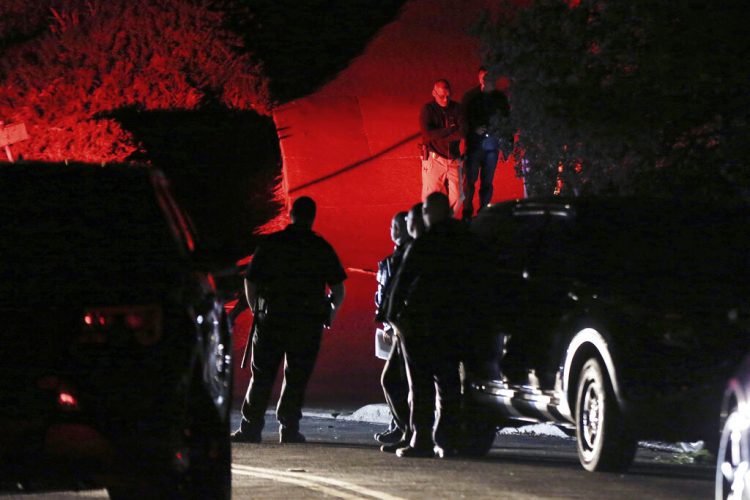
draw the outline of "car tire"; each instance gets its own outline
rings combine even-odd
[[[107,487],[110,498],[117,500],[137,498],[143,499],[212,500],[229,500],[231,496],[231,454],[229,406],[217,405],[213,385],[207,384],[200,374],[196,373],[179,416],[168,433],[173,437],[169,438],[171,452],[166,456],[138,465],[138,474]],[[209,355],[208,362],[213,358]]]
[[[458,453],[464,456],[475,457],[481,457],[486,455],[492,447],[496,436],[498,427],[490,418],[485,415],[481,408],[473,406],[463,408],[457,449]]]
[[[231,448],[229,415],[217,412],[214,401],[202,386],[197,391],[194,409],[195,413],[190,420],[189,434],[186,436],[189,450],[189,461],[187,470],[181,480],[180,489],[188,494],[179,498],[227,500],[231,498]]]
[[[584,364],[579,378],[576,402],[576,427],[577,449],[580,462],[587,471],[605,471],[622,472],[628,469],[634,459],[638,443],[627,426],[614,393],[611,382],[600,362],[597,358],[591,358]]]
[[[738,410],[738,405],[734,401],[726,417],[722,423],[717,459],[715,482],[715,499],[720,500],[731,498],[746,498],[750,489],[750,473],[747,469],[747,465],[750,458],[750,449],[748,441],[748,427],[750,423]]]

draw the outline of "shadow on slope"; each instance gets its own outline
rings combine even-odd
[[[307,95],[335,77],[337,73],[346,68],[352,60],[363,52],[368,42],[382,27],[395,19],[406,0],[311,0],[304,2],[293,0],[252,0],[244,17],[236,16],[234,28],[245,35],[247,44],[263,62],[266,75],[270,78],[270,87],[273,98],[282,103]]]
[[[133,108],[120,109],[109,114],[133,134],[142,151],[131,156],[128,160],[147,162],[162,169],[171,181],[177,201],[188,210],[202,239],[220,262],[231,263],[251,253],[256,241],[252,231],[274,218],[282,207],[274,197],[274,191],[281,173],[281,161],[276,131],[272,120],[250,111],[231,111],[219,105],[198,110],[141,111]]]

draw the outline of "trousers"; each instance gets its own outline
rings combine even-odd
[[[258,326],[252,340],[252,375],[241,410],[242,416],[241,430],[252,433],[259,432],[263,429],[265,422],[265,414],[278,370],[282,360],[284,360],[284,378],[276,410],[276,416],[281,428],[293,432],[299,430],[299,423],[307,385],[312,374],[320,347],[322,334],[322,326],[318,318],[301,316],[290,319],[280,320],[268,318]]]
[[[410,409],[408,400],[409,388],[406,370],[406,366],[401,341],[398,335],[393,336],[393,345],[388,358],[384,366],[381,378],[381,384],[383,388],[386,402],[388,405],[396,425],[406,436],[408,434]]]
[[[459,370],[459,357],[449,340],[443,336],[432,336],[422,332],[408,332],[401,341],[406,362],[409,387],[410,422],[411,438],[410,446],[423,449],[431,448],[435,444],[445,448],[456,448],[460,421],[461,395],[461,386]]]
[[[463,187],[465,196],[463,204],[463,217],[468,218],[474,215],[473,201],[477,179],[479,179],[479,210],[485,207],[492,201],[493,189],[493,181],[499,157],[499,141],[492,137],[475,136],[469,143],[465,165],[465,178]]]
[[[426,160],[422,160],[422,202],[430,194],[437,191],[447,195],[449,200],[449,205],[456,216],[459,212],[463,198],[462,185],[462,168],[461,161],[457,159],[448,159],[431,152]]]

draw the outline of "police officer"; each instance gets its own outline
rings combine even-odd
[[[469,299],[468,287],[472,274],[469,264],[473,251],[468,233],[464,225],[452,218],[448,197],[436,191],[427,197],[422,208],[426,230],[425,234],[415,240],[409,248],[399,269],[390,298],[388,318],[398,329],[408,372],[410,413],[410,441],[394,451],[400,457],[446,457],[456,453],[460,412],[460,386],[459,367]],[[439,417],[435,424],[436,395],[438,403]]]
[[[473,200],[477,178],[480,182],[479,195],[479,211],[492,201],[494,176],[501,152],[506,159],[511,153],[513,146],[513,135],[507,131],[509,124],[508,117],[510,109],[506,94],[495,88],[495,80],[483,66],[478,69],[479,86],[467,92],[462,100],[461,107],[462,127],[465,135],[466,149],[465,174],[463,188],[465,197],[463,202],[462,219],[469,220],[474,214]],[[494,130],[499,126],[504,130]]]
[[[407,247],[411,241],[407,228],[407,212],[403,211],[394,215],[391,222],[391,239],[395,245],[392,253],[378,263],[378,288],[375,296],[376,312],[375,320],[383,323],[383,330],[386,340],[390,340],[391,348],[387,356],[381,378],[384,394],[392,415],[391,422],[387,430],[375,434],[374,438],[383,445],[393,444],[400,441],[404,436],[408,427],[409,409],[407,400],[408,392],[408,385],[406,377],[406,370],[398,339],[394,328],[386,319],[386,309],[394,277],[402,260]]]
[[[298,431],[306,387],[319,351],[324,322],[329,325],[345,297],[344,281],[347,277],[333,248],[321,237],[311,230],[317,210],[315,202],[310,197],[300,197],[294,202],[290,214],[291,223],[284,229],[268,236],[257,248],[246,272],[245,283],[246,297],[256,318],[256,327],[252,339],[252,375],[241,411],[242,417],[240,428],[232,434],[233,441],[259,443],[270,395],[280,363],[285,358],[284,380],[276,412],[281,443],[305,443],[305,437]],[[326,298],[326,285],[330,290],[330,296]]]

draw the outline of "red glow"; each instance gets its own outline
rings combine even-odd
[[[107,338],[111,331],[124,329],[132,333],[134,340],[141,345],[148,346],[155,344],[162,336],[162,312],[160,306],[138,305],[132,306],[92,308],[84,313],[83,318],[84,325],[78,339],[80,343],[97,344],[107,343]]]
[[[63,407],[74,408],[78,406],[78,402],[74,395],[69,392],[61,391],[58,397],[58,404]]]
[[[133,313],[125,315],[125,322],[128,327],[133,330],[138,329],[144,327],[145,321],[142,315]]]

